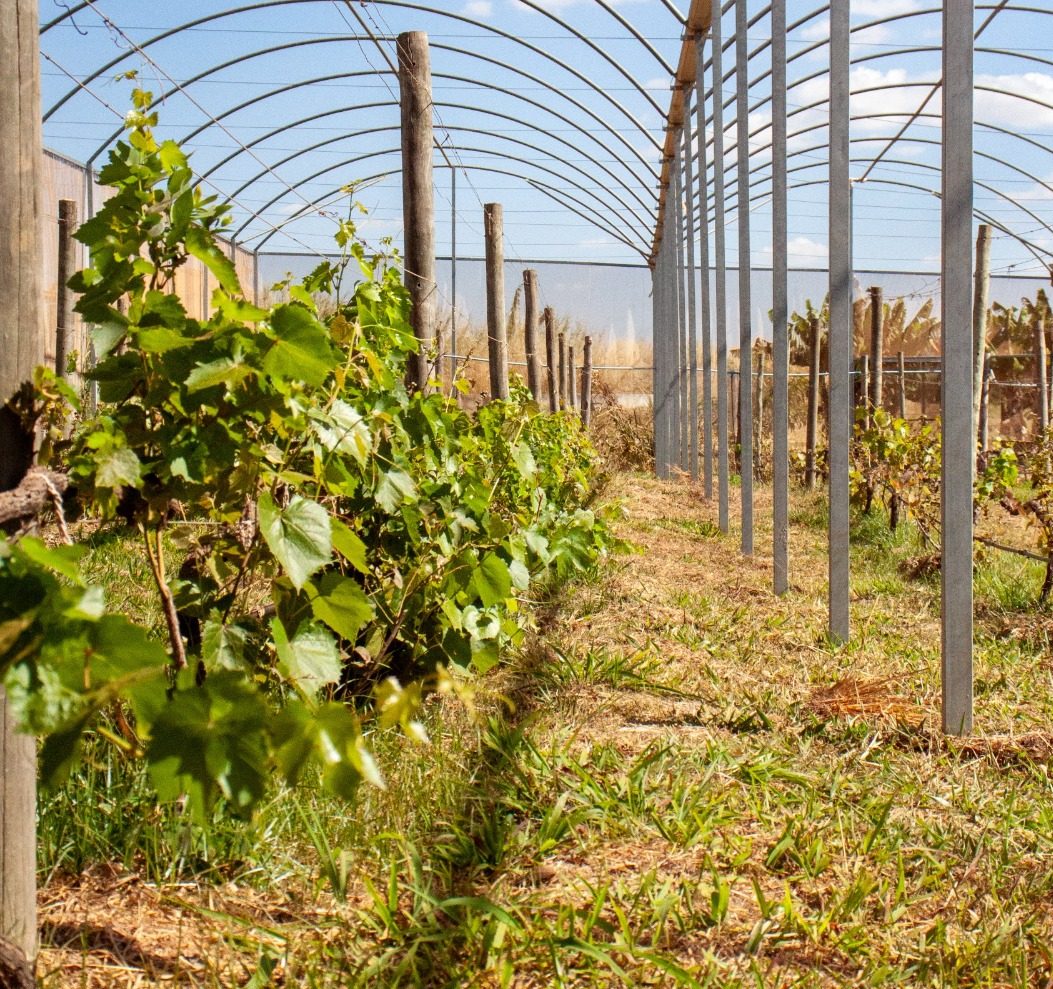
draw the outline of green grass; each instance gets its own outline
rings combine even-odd
[[[326,988],[411,986],[1031,987],[1053,978],[1053,789],[1046,764],[1010,741],[984,756],[984,737],[1046,732],[1053,716],[1048,613],[1032,610],[1035,572],[1014,559],[991,554],[977,572],[977,749],[945,743],[935,729],[939,663],[937,581],[908,579],[901,565],[923,551],[910,525],[891,535],[880,514],[853,517],[853,639],[841,647],[824,640],[825,541],[816,528],[826,512],[820,497],[794,493],[793,594],[775,600],[765,566],[738,558],[735,539],[714,534],[711,509],[687,503],[678,487],[635,478],[648,502],[630,506],[622,534],[643,550],[560,595],[537,642],[477,686],[474,712],[448,698],[427,705],[428,747],[391,734],[372,740],[389,789],[365,791],[354,808],[338,804],[312,790],[275,792],[254,821],[193,826],[176,808],[156,809],[144,779],[97,743],[88,764],[65,789],[41,802],[41,854],[44,879],[112,860],[165,887],[192,880],[201,885],[186,916],[228,933],[202,970],[186,973],[185,985],[300,985]],[[875,684],[921,721],[882,712],[845,713],[816,706],[816,692],[850,678]],[[289,895],[313,908],[294,915],[200,905],[229,882],[264,899]],[[758,548],[769,534],[760,490]],[[681,534],[698,537],[685,558]],[[76,984],[52,978],[43,989]]]

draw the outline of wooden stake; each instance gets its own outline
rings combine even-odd
[[[500,203],[484,204],[486,288],[490,390],[492,399],[505,400],[509,397],[508,372],[507,330],[505,311],[504,260],[503,249],[503,210]]]
[[[558,408],[561,410],[566,408],[567,404],[567,349],[565,337],[563,333],[559,333],[557,338],[559,355],[558,360],[558,372],[559,376],[558,395]]]
[[[974,291],[972,317],[973,335],[973,420],[977,437],[979,433],[980,403],[983,388],[984,360],[987,338],[987,328],[990,288],[990,258],[992,239],[992,227],[987,224],[981,224],[978,228],[975,251]]]
[[[33,443],[20,418],[7,404],[24,383],[32,381],[33,369],[44,361],[45,340],[53,331],[45,325],[40,257],[40,178],[42,170],[37,0],[3,0],[0,9],[0,192],[0,394],[0,490],[10,490],[20,483],[32,462]],[[36,750],[34,738],[18,733],[14,716],[0,688],[0,960],[0,983],[19,988],[32,984],[26,980],[36,952],[35,808]]]
[[[991,371],[990,355],[985,352],[983,358],[983,373],[981,391],[981,398],[979,410],[978,433],[978,439],[980,454],[986,453],[989,443],[989,418],[990,386],[993,375]]]
[[[756,425],[757,439],[754,456],[755,465],[759,470],[763,465],[763,446],[760,441],[763,435],[764,409],[764,381],[766,357],[764,351],[759,351],[757,355],[757,367],[755,391]]]
[[[805,486],[809,491],[814,489],[816,477],[816,450],[818,426],[821,348],[820,343],[820,325],[818,317],[814,315],[810,319],[808,408],[807,417]]]
[[[884,396],[883,390],[884,336],[883,292],[880,286],[874,286],[869,289],[871,312],[870,393],[869,398],[872,410],[882,408]]]
[[[545,334],[547,365],[547,385],[549,405],[549,411],[555,413],[558,409],[558,360],[554,310],[550,307],[546,307],[544,311]]]
[[[1047,377],[1047,358],[1045,324],[1044,317],[1036,314],[1034,330],[1035,336],[1035,346],[1036,368],[1035,380],[1037,392],[1037,408],[1039,428],[1042,433],[1048,429],[1050,421],[1049,392]]]
[[[567,356],[567,399],[566,406],[571,410],[576,410],[577,406],[576,393],[576,374],[574,348],[568,345]]]
[[[897,351],[897,368],[899,388],[899,418],[906,420],[906,386],[905,359],[903,351]]]
[[[581,416],[584,424],[587,428],[591,422],[592,400],[592,341],[590,336],[586,336],[584,340],[583,355],[583,363],[581,389]]]
[[[524,331],[528,381],[528,387],[535,400],[539,402],[542,391],[541,364],[538,346],[538,284],[537,271],[528,268],[524,273],[525,323]]]
[[[77,269],[76,244],[73,235],[78,225],[77,204],[74,200],[60,199],[58,205],[58,242],[56,347],[55,358],[55,371],[60,376],[67,377],[67,366],[72,347],[74,320],[74,293],[68,288],[67,283]]]
[[[397,42],[400,91],[405,265],[404,280],[410,294],[412,305],[410,322],[420,347],[419,353],[409,362],[406,378],[407,386],[411,391],[424,389],[431,375],[436,325],[435,234],[434,223],[432,85],[428,37],[425,32],[407,32],[399,35]]]

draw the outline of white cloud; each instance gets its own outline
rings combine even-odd
[[[821,41],[829,39],[830,29],[830,18],[825,18],[809,25],[803,28],[800,32],[801,39],[808,41]]]
[[[975,81],[976,87],[985,86],[1032,98],[1048,105],[1049,109],[1030,101],[1018,99],[1015,95],[1005,95],[978,89],[976,93],[976,116],[978,120],[990,120],[1006,127],[1030,131],[1053,131],[1053,75],[1040,72],[1029,72],[1021,74],[989,75],[977,75]]]
[[[823,243],[802,235],[790,239],[787,244],[787,256],[789,263],[801,265],[805,262],[826,261],[829,255],[828,246]],[[771,259],[773,252],[770,244],[765,244],[760,254],[767,260]]]
[[[870,17],[881,18],[894,16],[913,12],[922,9],[916,0],[853,0],[851,7],[851,13],[854,18],[865,18]]]
[[[463,9],[462,13],[468,16],[483,18],[490,18],[493,14],[493,5],[492,0],[468,0]]]

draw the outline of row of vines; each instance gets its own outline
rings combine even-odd
[[[126,613],[118,589],[95,586],[84,576],[89,548],[24,532],[0,541],[0,668],[7,694],[25,729],[43,738],[42,777],[54,784],[76,766],[86,733],[100,735],[145,765],[161,798],[186,798],[200,817],[220,799],[236,814],[250,815],[274,777],[292,784],[308,771],[333,793],[350,799],[363,781],[384,785],[370,753],[371,732],[400,729],[423,741],[419,710],[432,692],[470,692],[470,673],[487,670],[530,630],[532,604],[559,582],[591,566],[615,544],[605,519],[593,509],[593,451],[575,415],[542,414],[523,389],[470,415],[438,391],[406,391],[405,364],[418,347],[407,322],[408,298],[391,258],[368,253],[348,220],[336,232],[341,258],[281,287],[281,302],[263,309],[249,302],[216,238],[229,208],[203,195],[179,146],[157,140],[149,93],[137,92],[127,131],[100,176],[114,194],[76,236],[90,249],[90,266],[73,278],[82,317],[94,327],[95,362],[85,403],[63,379],[41,370],[31,414],[41,439],[40,462],[69,476],[64,512],[99,545],[110,539],[134,541],[153,576],[157,619]],[[192,256],[202,260],[218,283],[208,321],[191,319],[172,288],[175,271]]]

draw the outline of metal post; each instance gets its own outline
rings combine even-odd
[[[677,463],[681,469],[685,469],[689,461],[687,422],[687,352],[685,336],[686,330],[686,297],[684,279],[684,252],[682,192],[682,165],[678,142],[673,164],[672,202],[667,207],[667,214],[671,223],[673,258],[671,274],[675,280],[676,319],[675,323],[676,343],[676,421]]]
[[[40,256],[40,177],[42,169],[37,0],[6,0],[0,6],[0,188],[0,374],[0,491],[16,487],[33,461],[33,439],[20,418],[6,403],[24,383],[32,381],[34,368],[44,361],[44,342],[50,332],[45,326]],[[0,686],[0,943],[21,971],[2,972],[4,982],[19,986],[18,976],[30,977],[37,941],[36,910],[35,812],[36,740],[18,731],[16,719]]]
[[[451,178],[451,326],[450,349],[450,369],[451,395],[457,396],[459,401],[459,393],[454,387],[457,374],[457,268],[458,253],[457,248],[457,191],[456,168],[450,168]]]
[[[549,411],[553,413],[558,410],[557,354],[555,323],[555,315],[552,307],[546,307],[543,313],[545,328],[545,335],[547,370],[547,383],[549,407]]]
[[[539,402],[542,391],[540,357],[538,350],[538,280],[536,270],[528,269],[523,272],[524,283],[525,325],[524,330],[528,385],[530,391],[535,400]]]
[[[870,395],[870,407],[875,410],[883,407],[884,319],[882,288],[875,286],[869,289],[871,312]]]
[[[403,276],[411,298],[410,320],[420,351],[408,364],[406,382],[410,390],[425,389],[430,375],[429,357],[435,341],[436,303],[433,163],[432,86],[428,35],[418,31],[399,34],[397,44],[400,92],[405,267]]]
[[[705,41],[704,36],[699,36],[696,47],[696,125],[698,156],[697,183],[699,206],[699,258],[700,280],[699,308],[701,316],[702,380],[702,406],[703,488],[705,497],[710,500],[713,495],[713,423],[711,313],[707,145],[706,132],[704,55]]]
[[[727,338],[727,299],[724,131],[723,103],[722,32],[721,13],[716,9],[712,21],[711,89],[713,113],[714,224],[715,283],[715,304],[717,359],[718,516],[720,529],[725,534],[729,533],[728,394]]]
[[[695,234],[693,198],[695,189],[691,143],[690,89],[685,94],[683,139],[684,149],[683,153],[685,189],[685,205],[686,234],[687,312],[688,398],[689,468],[692,479],[697,482],[699,478],[698,379],[696,285],[696,273],[694,243]]]
[[[76,243],[73,236],[78,224],[77,215],[77,202],[62,198],[58,204],[58,239],[56,351],[55,356],[55,371],[60,376],[67,377],[67,366],[72,348],[73,329],[75,319],[74,308],[74,294],[68,287],[67,283],[77,269]]]
[[[786,40],[786,0],[772,0],[771,21],[772,53],[772,144],[773,192],[772,215],[773,301],[773,396],[772,419],[773,453],[772,466],[773,488],[773,591],[780,596],[789,590],[788,532],[789,525],[788,378],[789,373],[787,244],[788,240],[787,173]]]
[[[736,28],[736,70],[738,218],[739,360],[740,377],[739,388],[740,408],[739,412],[741,499],[741,552],[749,557],[753,552],[753,475],[754,471],[752,393],[752,335],[749,144],[749,51],[747,34],[748,20],[748,0],[735,0]]]
[[[942,461],[941,478],[942,677],[943,731],[961,735],[972,730],[973,572],[973,486],[977,429],[973,416],[973,329],[971,308],[973,184],[973,33],[974,5],[972,0],[946,0],[943,6],[943,110],[941,226],[942,242],[941,289],[942,303],[941,336]]]
[[[484,223],[489,372],[491,399],[504,400],[509,397],[507,339],[507,328],[505,314],[504,260],[503,249],[503,210],[501,204],[491,203],[484,205]]]
[[[832,639],[845,642],[849,637],[850,564],[849,559],[849,457],[852,394],[851,357],[853,331],[851,190],[849,172],[849,124],[850,78],[849,74],[850,0],[830,0],[830,115],[829,198],[830,316],[828,344],[829,396],[829,631]]]

